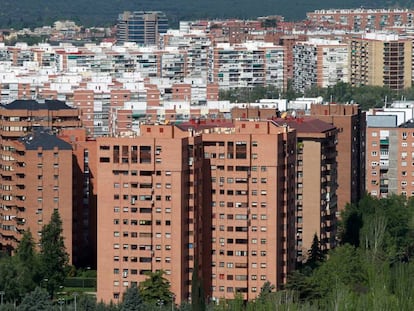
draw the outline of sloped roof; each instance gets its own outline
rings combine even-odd
[[[297,133],[324,133],[335,129],[336,127],[331,124],[315,118],[307,117],[303,117],[299,118],[293,118],[281,119],[283,118],[273,119],[274,123],[279,126],[283,126],[285,124],[292,128],[296,129]]]
[[[23,143],[27,150],[36,150],[40,147],[44,150],[53,150],[56,146],[60,150],[72,150],[72,146],[70,144],[59,138],[48,130],[41,127],[35,129],[32,133],[20,138],[19,141]]]
[[[35,100],[16,100],[8,104],[2,105],[1,106],[2,108],[12,110],[56,110],[73,109],[64,102],[63,101],[55,100],[46,100],[43,102],[39,102]]]

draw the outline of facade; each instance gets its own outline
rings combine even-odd
[[[337,164],[338,186],[337,191],[338,205],[338,211],[342,211],[347,203],[356,203],[361,199],[365,192],[365,153],[366,127],[365,112],[362,112],[359,105],[353,104],[311,104],[311,116],[332,124],[338,128],[337,143]]]
[[[96,252],[97,230],[96,221],[97,203],[96,192],[97,186],[96,167],[97,163],[96,156],[96,140],[86,137],[86,129],[82,128],[65,128],[59,131],[58,137],[71,145],[72,151],[72,191],[73,213],[73,222],[72,226],[73,232],[73,237],[74,261],[77,267],[89,267],[96,270]]]
[[[349,67],[348,45],[337,41],[330,40],[310,39],[309,41],[301,42],[297,42],[293,49],[293,85],[296,90],[302,92],[313,87],[328,87],[333,86],[339,82],[349,82],[348,66]]]
[[[286,127],[280,127],[269,121],[260,121],[254,122],[246,120],[234,123],[234,128],[223,128],[215,133],[203,134],[204,157],[210,161],[212,213],[212,280],[211,297],[216,301],[223,299],[232,299],[237,292],[242,294],[244,299],[250,300],[256,298],[264,282],[268,281],[279,288],[286,282],[288,273],[295,268],[295,168],[296,138],[295,132]]]
[[[188,132],[169,126],[143,126],[141,136],[134,138],[97,138],[97,203],[99,207],[97,215],[97,242],[98,299],[118,301],[128,285],[139,283],[147,278],[146,273],[162,269],[171,283],[171,289],[176,296],[177,303],[189,298],[192,272],[196,258],[200,268],[199,272],[205,276],[205,288],[210,288],[211,278],[209,272],[210,264],[211,216],[209,199],[205,197],[203,186],[202,172],[204,164],[200,137],[194,137]]]
[[[244,299],[254,299],[259,293],[264,282],[268,281],[279,287],[286,282],[287,274],[295,267],[295,182],[296,132],[268,121],[239,121],[233,124],[217,120],[213,123],[197,122],[174,125],[141,125],[141,136],[124,138],[108,137],[97,138],[97,194],[99,210],[97,215],[98,299],[117,301],[128,285],[145,280],[147,271],[164,270],[178,303],[190,296],[191,275],[196,263],[202,279],[206,295],[217,301],[224,298],[233,298],[236,292],[240,292]]]
[[[220,89],[226,90],[234,88],[252,87],[259,86],[267,86],[272,85],[280,89],[285,89],[287,84],[285,77],[284,66],[284,48],[280,46],[276,46],[272,44],[248,43],[232,46],[228,44],[219,44],[210,50],[211,54],[209,58],[210,63],[208,76],[209,82],[217,83]]]
[[[2,105],[0,109],[0,140],[2,163],[0,171],[2,192],[1,203],[2,220],[1,233],[1,248],[12,252],[20,239],[23,231],[30,228],[35,238],[39,238],[38,234],[39,228],[49,220],[53,208],[59,208],[63,220],[67,222],[64,232],[68,250],[72,260],[76,261],[76,249],[72,247],[72,187],[67,182],[72,179],[71,157],[63,144],[57,143],[58,150],[54,149],[55,145],[48,142],[56,140],[50,135],[32,136],[23,143],[17,144],[18,140],[40,128],[49,129],[54,135],[60,129],[67,127],[80,127],[79,112],[60,101],[49,101],[39,102],[32,100],[17,100],[7,105]],[[38,143],[39,153],[34,152],[30,141],[35,138]],[[42,142],[45,137],[50,138]],[[64,146],[63,151],[58,148]]]
[[[1,216],[1,248],[11,253],[16,248],[24,232],[30,229],[35,243],[40,243],[42,227],[48,223],[54,210],[58,209],[62,222],[63,233],[66,250],[70,256],[70,262],[72,262],[76,245],[73,245],[72,232],[72,152],[71,146],[62,140],[58,139],[54,134],[39,127],[34,129],[32,133],[2,145],[2,157],[1,186],[2,192],[1,199],[2,203]]]
[[[336,196],[337,182],[337,128],[333,125],[314,118],[307,118],[296,118],[274,119],[280,125],[287,125],[296,130],[297,136],[296,193],[296,223],[297,230],[296,234],[297,254],[297,261],[306,261],[308,252],[311,247],[314,236],[316,235],[320,243],[320,247],[323,252],[333,248],[336,244],[337,195]]]
[[[375,115],[368,118],[369,122],[367,128],[367,178],[366,176],[367,192],[372,196],[382,198],[393,194],[409,196],[414,196],[413,163],[414,149],[414,123],[412,119],[397,126],[397,117],[394,115]]]
[[[407,9],[368,9],[361,8],[357,9],[341,9],[317,10],[307,13],[308,20],[320,25],[331,25],[343,28],[344,29],[357,32],[366,31],[376,31],[394,27],[411,27],[413,24],[414,11]]]
[[[164,12],[156,11],[143,11],[127,12],[129,11],[119,14],[117,26],[117,38],[118,42],[135,42],[144,45],[157,45],[160,34],[166,33],[168,29],[168,20]]]
[[[375,33],[368,33],[362,38],[353,38],[350,42],[351,55],[350,56],[350,82],[352,86],[372,85],[375,86],[386,86],[393,90],[402,90],[411,86],[412,76],[412,44],[411,39],[406,38],[402,38],[397,35],[387,35]]]

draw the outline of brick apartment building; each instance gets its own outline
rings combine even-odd
[[[7,105],[2,105],[0,109],[0,139],[2,163],[0,170],[1,178],[1,235],[1,248],[11,253],[21,238],[23,230],[31,230],[36,242],[40,241],[38,233],[43,225],[47,223],[54,208],[58,208],[64,223],[64,233],[66,246],[71,256],[71,260],[75,259],[72,242],[72,161],[71,152],[66,144],[54,136],[55,131],[65,127],[76,127],[80,126],[78,111],[59,101],[49,101],[39,102],[32,100],[17,100]],[[49,133],[38,131],[43,128]],[[32,133],[32,135],[23,140],[22,138]]]
[[[339,211],[343,210],[347,203],[356,203],[361,199],[365,192],[365,137],[366,127],[365,112],[362,112],[358,104],[342,104],[332,103],[330,104],[312,104],[311,109],[311,116],[332,124],[338,128],[337,143],[337,166],[338,184],[337,195],[338,201],[337,206]]]
[[[336,193],[337,189],[337,136],[338,132],[335,126],[315,118],[304,117],[306,118],[296,118],[274,119],[280,125],[286,125],[296,130],[297,136],[296,189],[296,227],[297,261],[306,261],[307,255],[312,243],[314,235],[318,237],[321,249],[324,251],[331,249],[336,245],[337,207],[337,197]]]
[[[368,9],[360,8],[358,9],[341,9],[317,10],[307,13],[307,18],[316,24],[326,25],[330,25],[343,28],[344,29],[358,32],[363,31],[372,31],[395,27],[411,27],[413,24],[414,11],[406,9]]]
[[[147,271],[164,270],[171,283],[171,289],[175,294],[177,303],[189,297],[191,278],[195,257],[198,258],[201,273],[205,275],[210,265],[210,252],[203,249],[210,247],[211,235],[209,201],[203,198],[203,181],[201,173],[203,166],[201,141],[199,137],[192,137],[189,133],[172,126],[144,126],[141,137],[133,138],[97,138],[97,203],[99,207],[97,215],[97,242],[98,298],[107,301],[120,299],[127,286],[145,280]],[[210,288],[211,278],[207,277],[205,287]],[[200,232],[205,224],[207,230]],[[200,257],[197,252],[206,254]],[[200,242],[194,239],[205,239]]]
[[[245,299],[253,299],[259,294],[261,286],[267,280],[279,287],[286,281],[287,275],[295,266],[295,180],[296,132],[267,121],[261,122],[240,121],[234,123],[189,123],[178,125],[141,126],[141,136],[134,138],[97,138],[97,178],[106,182],[98,182],[97,190],[99,210],[97,219],[98,237],[98,298],[106,301],[117,300],[127,287],[146,278],[145,272],[163,269],[179,302],[189,298],[192,268],[197,261],[207,295],[217,300],[224,298],[233,298],[236,292],[242,293]]]
[[[72,206],[72,149],[70,145],[57,137],[52,133],[42,128],[35,128],[33,132],[14,141],[9,142],[8,151],[2,153],[3,158],[13,161],[12,165],[3,164],[2,177],[2,225],[1,229],[2,247],[11,252],[16,248],[24,231],[30,230],[36,244],[40,241],[42,227],[48,223],[54,210],[58,210],[61,217],[65,247],[72,263],[75,245],[73,245],[72,232],[73,215]]]
[[[368,118],[367,135],[367,155],[366,164],[367,168],[366,185],[367,191],[371,196],[382,198],[393,194],[409,196],[414,196],[414,172],[413,168],[414,162],[414,123],[411,119],[397,126],[396,115],[375,115]]]

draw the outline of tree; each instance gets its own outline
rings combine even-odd
[[[68,263],[68,259],[69,257],[66,251],[62,234],[63,231],[61,218],[56,208],[51,216],[51,220],[48,224],[44,226],[41,232],[40,251],[40,261],[42,274],[43,278],[47,280],[46,285],[48,291],[52,299],[56,290],[63,284],[66,274],[66,270]]]
[[[172,302],[173,295],[170,290],[170,285],[167,279],[163,277],[165,271],[159,270],[159,271],[147,273],[148,278],[144,281],[140,283],[140,291],[144,302],[149,304],[154,305],[158,303],[166,304]]]
[[[26,293],[31,292],[36,288],[36,284],[38,284],[40,279],[39,271],[38,256],[35,250],[35,244],[32,235],[30,231],[26,231],[23,236],[16,250],[16,254],[14,258],[17,268],[18,273],[17,280],[19,286],[20,296],[23,297]]]
[[[26,295],[22,301],[18,308],[18,311],[51,311],[52,309],[52,303],[50,299],[49,300],[49,295],[47,291],[39,287],[36,287],[35,290],[27,294]]]
[[[15,258],[8,256],[1,258],[0,265],[0,290],[5,293],[4,297],[4,301],[13,301],[20,300],[20,295],[21,291],[18,280],[18,276],[19,274]]]
[[[269,299],[270,296],[275,289],[275,286],[268,281],[266,281],[261,288],[260,295],[259,293],[258,300],[265,300]]]
[[[128,288],[124,294],[122,303],[120,307],[120,311],[137,311],[142,310],[143,301],[140,293],[138,288],[134,283],[132,286]]]
[[[367,286],[367,272],[365,258],[365,252],[359,250],[348,244],[341,246],[337,247],[329,252],[328,259],[321,265],[314,270],[309,280],[314,290],[310,295],[316,298],[330,297],[337,288],[343,286],[347,287],[349,289],[361,291]]]
[[[78,310],[87,311],[95,311],[97,308],[95,299],[90,296],[91,295],[83,294],[85,295],[80,295],[77,303],[78,309]]]
[[[308,258],[306,262],[306,264],[312,268],[313,269],[319,265],[320,263],[324,261],[325,257],[325,256],[320,247],[320,245],[319,240],[315,232],[313,239],[311,247],[308,252]]]

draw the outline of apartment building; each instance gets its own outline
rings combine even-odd
[[[205,277],[205,288],[210,288],[211,277],[209,273],[210,265],[211,217],[209,208],[211,204],[204,192],[211,193],[203,188],[204,182],[202,172],[204,164],[201,141],[201,137],[192,136],[190,132],[181,130],[170,125],[160,126],[142,126],[141,136],[134,138],[114,138],[105,137],[97,138],[97,203],[99,207],[97,215],[97,238],[98,300],[117,301],[128,286],[146,279],[146,272],[164,269],[178,303],[189,298],[190,294],[192,269],[196,258],[199,264],[199,270]]]
[[[306,261],[307,256],[315,235],[318,237],[321,249],[324,251],[331,249],[336,245],[337,210],[337,196],[336,194],[338,177],[337,168],[337,137],[338,131],[335,126],[315,118],[304,117],[302,118],[279,118],[273,120],[280,126],[286,125],[296,130],[297,140],[296,185],[296,234],[297,256],[298,262]]]
[[[267,86],[272,85],[280,89],[285,89],[287,82],[285,78],[284,59],[284,48],[280,46],[276,46],[272,44],[255,42],[256,43],[247,43],[238,45],[218,44],[211,50],[208,78],[210,82],[218,83],[220,89],[228,90],[233,88],[244,87]]]
[[[325,25],[330,25],[343,28],[347,30],[358,32],[365,31],[376,31],[394,27],[411,27],[413,24],[414,11],[407,9],[371,9],[359,8],[357,9],[327,9],[317,10],[307,13],[307,18],[316,24]]]
[[[295,178],[296,132],[268,121],[242,121],[231,123],[224,121],[206,122],[201,121],[171,125],[141,125],[141,136],[131,138],[97,137],[97,179],[106,181],[97,185],[98,211],[97,219],[98,241],[98,299],[116,301],[129,285],[143,281],[147,271],[164,270],[178,302],[189,298],[191,274],[196,261],[199,265],[200,275],[203,279],[206,295],[217,301],[232,298],[238,291],[246,299],[255,299],[266,280],[279,287],[286,282],[287,274],[295,267]]]
[[[97,176],[96,140],[87,137],[87,132],[85,128],[64,128],[59,131],[59,138],[70,144],[72,151],[72,194],[73,210],[72,219],[73,261],[77,267],[89,267],[96,270],[96,258],[97,226],[96,222],[97,204],[96,192],[97,186]]]
[[[212,45],[211,37],[207,33],[198,31],[191,32],[189,31],[175,31],[169,30],[169,32],[161,37],[161,45],[164,50],[173,47],[185,52],[184,55],[186,63],[186,70],[185,75],[186,77],[207,79],[208,59],[208,52]]]
[[[398,125],[397,119],[397,115],[387,114],[389,115],[371,115],[367,117],[367,160],[366,164],[367,168],[366,187],[367,192],[372,196],[382,198],[393,194],[409,196],[414,196],[414,172],[413,168],[414,162],[414,121],[411,119]]]
[[[295,266],[295,167],[296,137],[295,132],[286,127],[280,126],[268,121],[236,121],[233,128],[223,128],[215,133],[203,134],[204,156],[210,163],[211,172],[212,228],[212,282],[211,297],[216,301],[223,299],[232,299],[236,293],[241,293],[244,299],[250,300],[256,298],[264,282],[268,281],[278,287],[285,283],[288,274]]]
[[[361,199],[365,192],[365,165],[366,155],[365,151],[366,141],[366,125],[365,114],[357,104],[347,104],[330,103],[326,104],[312,104],[310,111],[311,116],[332,124],[338,128],[337,141],[337,166],[338,182],[337,194],[338,202],[338,211],[342,211],[347,203],[356,203]]]
[[[352,86],[360,86],[364,85],[383,86],[388,87],[393,90],[402,90],[411,86],[412,80],[412,43],[411,39],[399,37],[398,35],[390,34],[367,33],[361,38],[351,38],[350,45],[351,54],[350,59],[350,82]]]
[[[142,45],[157,45],[160,34],[168,32],[168,20],[164,12],[156,11],[138,11],[130,12],[126,11],[118,16],[117,29],[117,38],[118,42],[135,42]]]
[[[301,34],[303,35],[284,35],[279,38],[279,45],[283,46],[285,49],[284,48],[285,53],[284,58],[285,62],[284,63],[285,71],[287,80],[291,80],[293,79],[294,71],[294,47],[297,42],[302,41],[306,41],[307,37],[305,34]]]
[[[334,40],[328,40],[312,38],[304,42],[297,42],[293,48],[293,87],[298,91],[302,92],[313,87],[322,87],[324,88],[336,85],[339,82],[349,82],[348,66],[349,67],[348,45]]]
[[[72,178],[71,158],[68,154],[67,146],[50,134],[39,132],[18,143],[26,135],[32,133],[37,129],[44,128],[56,133],[60,129],[66,127],[80,127],[79,111],[68,107],[65,103],[58,101],[49,101],[39,102],[32,100],[17,100],[7,105],[2,105],[0,109],[0,140],[2,160],[2,165],[0,170],[2,194],[1,201],[2,224],[1,231],[2,236],[1,243],[2,249],[13,251],[21,237],[22,231],[30,228],[37,242],[39,238],[38,233],[42,225],[46,224],[54,208],[58,208],[62,213],[62,217],[66,222],[64,232],[71,258],[76,260],[76,255],[72,254],[72,192],[71,182]],[[33,146],[39,146],[35,150]]]
[[[70,261],[72,262],[74,248],[72,244],[72,157],[71,146],[65,142],[57,138],[54,134],[40,127],[33,129],[32,133],[2,144],[1,197],[1,249],[13,254],[25,230],[31,230],[35,243],[39,243],[41,238],[41,231],[44,225],[48,223],[54,210],[58,210],[62,221],[63,233],[66,250],[70,255]]]

